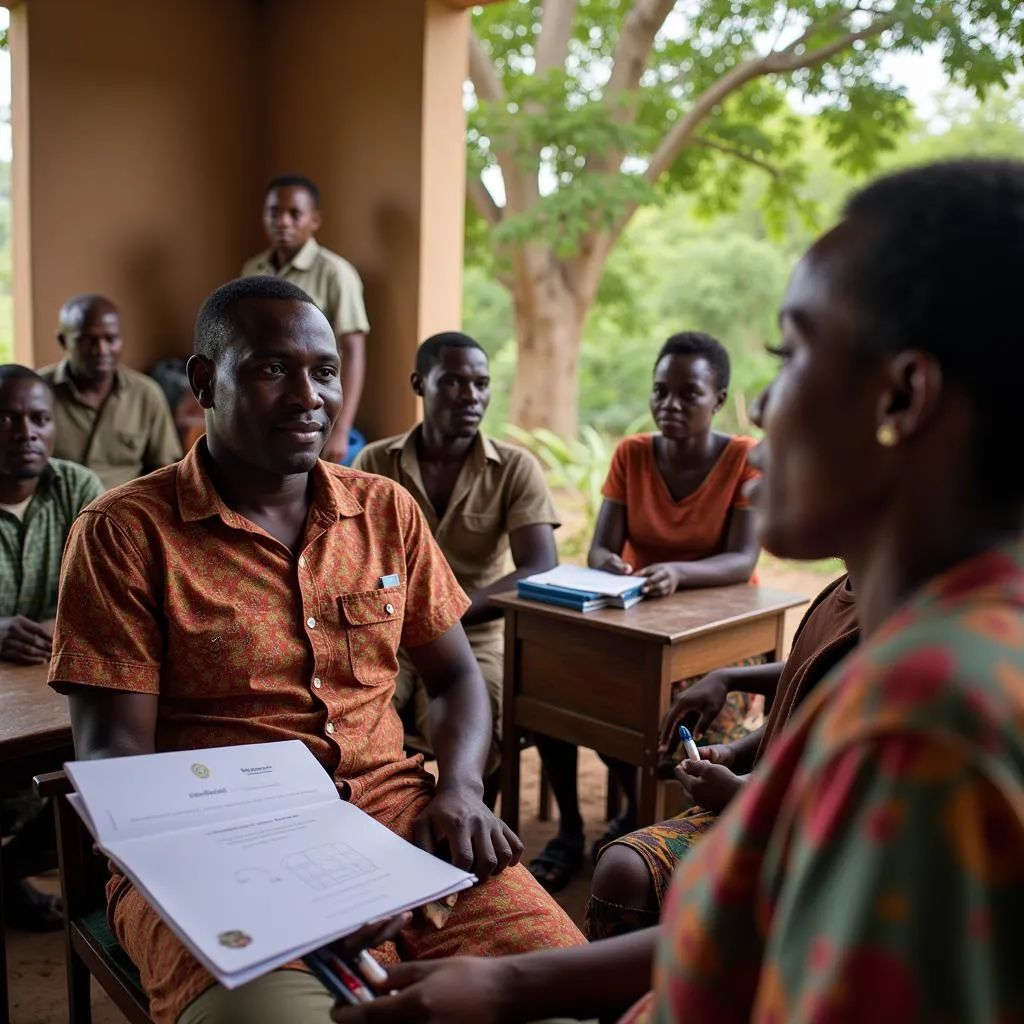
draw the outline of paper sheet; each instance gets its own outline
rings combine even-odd
[[[334,783],[302,743],[292,741],[69,764],[66,768],[77,789],[76,808],[84,806],[101,849],[119,864],[178,936],[222,983],[231,988],[358,928],[369,921],[415,907],[472,885],[475,877],[413,846],[338,796]]]

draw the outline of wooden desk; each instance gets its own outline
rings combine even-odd
[[[653,823],[664,818],[665,790],[657,778],[659,726],[670,705],[672,683],[761,654],[778,661],[783,655],[785,611],[808,602],[800,596],[744,585],[679,592],[664,599],[646,601],[628,610],[603,610],[585,614],[504,594],[491,598],[505,613],[505,656],[502,737],[502,818],[518,832],[520,771],[518,733],[528,730],[581,745],[639,766],[639,826]]]
[[[34,775],[58,769],[73,756],[70,722],[66,698],[55,693],[46,684],[48,665],[23,667],[0,661],[0,793],[7,793],[29,786]],[[0,892],[0,1024],[7,1024],[10,1020],[2,889]]]

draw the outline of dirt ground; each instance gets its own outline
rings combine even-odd
[[[56,1024],[67,1019],[67,1011],[62,934],[32,935],[9,929],[7,933],[8,967],[13,1024]],[[535,749],[524,753],[522,768],[521,834],[526,846],[526,859],[539,850],[556,829],[557,819],[546,823],[538,821],[539,767]],[[606,771],[594,751],[584,750],[580,760],[579,787],[589,842],[603,833],[606,786]],[[838,572],[822,566],[819,572],[765,558],[759,570],[761,585],[812,598]],[[558,898],[569,914],[580,924],[590,884],[589,862],[584,871]],[[106,996],[93,985],[93,1024],[123,1024],[124,1019]],[[789,614],[787,625],[790,639],[801,614],[799,609]],[[48,876],[37,881],[50,890],[56,889],[56,877]]]

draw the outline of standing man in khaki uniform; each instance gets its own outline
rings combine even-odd
[[[344,463],[347,455],[349,436],[357,412],[365,378],[365,338],[370,328],[364,305],[362,282],[355,268],[340,256],[318,244],[314,236],[322,224],[319,188],[308,178],[290,175],[276,178],[268,185],[264,202],[263,223],[271,248],[247,261],[242,269],[241,276],[267,275],[281,277],[305,291],[326,316],[336,335],[342,360],[343,409],[333,432],[320,457],[332,462]]]
[[[559,520],[538,463],[528,451],[488,439],[479,429],[490,400],[490,377],[487,355],[475,340],[456,331],[432,336],[420,346],[411,378],[412,389],[423,401],[424,420],[407,433],[370,444],[356,456],[354,468],[388,477],[403,485],[417,501],[443,554],[472,602],[461,621],[489,692],[494,731],[485,773],[489,796],[495,796],[500,754],[504,634],[501,609],[488,603],[489,596],[514,588],[517,579],[553,568],[558,561],[554,532]],[[431,749],[427,691],[401,650],[394,702],[419,744]],[[509,552],[515,569],[509,572]]]
[[[123,344],[119,312],[114,303],[101,295],[85,294],[66,301],[59,314],[58,340],[67,357],[60,363],[38,371],[53,389],[56,430],[54,457],[83,464],[95,472],[107,490],[179,460],[183,452],[168,403],[157,382],[118,363]]]

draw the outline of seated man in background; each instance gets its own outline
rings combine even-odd
[[[183,452],[168,404],[157,382],[118,363],[123,343],[118,309],[109,299],[90,293],[69,299],[60,310],[58,339],[67,356],[61,363],[39,371],[54,389],[57,436],[54,452],[60,458],[80,463],[92,469],[108,489],[179,460]]]
[[[423,421],[404,434],[369,444],[357,457],[353,467],[395,479],[415,497],[442,552],[472,603],[461,620],[489,694],[494,729],[486,769],[489,802],[496,798],[500,752],[504,632],[501,609],[488,603],[490,595],[514,589],[516,579],[553,568],[558,559],[553,532],[559,521],[537,460],[528,451],[487,438],[479,428],[490,401],[490,376],[487,355],[475,340],[456,331],[432,335],[418,350],[410,385],[423,402]],[[430,751],[431,734],[428,693],[405,652],[400,652],[394,704],[414,733],[416,745]],[[509,572],[508,558],[510,551],[515,570]]]
[[[26,665],[41,665],[50,658],[61,558],[70,527],[80,510],[103,492],[102,485],[93,473],[83,466],[51,458],[55,432],[52,391],[43,378],[30,369],[15,364],[0,366],[0,660]],[[14,835],[3,851],[3,901],[8,922],[32,930],[58,929],[62,923],[57,900],[36,890],[24,879],[50,866],[45,857],[54,847],[52,814],[29,790],[5,802],[3,817],[4,833]]]
[[[344,404],[333,433],[322,453],[324,460],[346,463],[350,435],[358,410],[365,377],[365,340],[369,327],[363,299],[363,287],[358,272],[348,261],[318,243],[314,237],[322,223],[319,188],[308,178],[297,175],[284,175],[271,180],[266,190],[263,211],[264,228],[271,248],[247,261],[242,268],[241,276],[267,275],[281,277],[305,291],[326,316],[335,334],[342,360],[342,388]]]
[[[258,276],[229,283],[210,295],[199,314],[188,379],[206,414],[206,435],[179,463],[109,493],[91,506],[72,530],[64,565],[50,678],[55,688],[68,694],[77,756],[86,759],[288,739],[302,739],[332,776],[342,796],[400,835],[475,872],[482,884],[460,894],[454,906],[419,913],[401,930],[396,946],[406,960],[472,953],[491,956],[585,941],[570,920],[517,862],[523,846],[517,837],[484,806],[482,772],[492,732],[486,690],[459,621],[469,606],[411,496],[390,480],[333,465],[317,458],[337,419],[342,400],[338,349],[331,325],[306,293],[285,281]],[[314,977],[284,968],[231,991],[218,987],[127,879],[115,874],[108,888],[111,928],[140,973],[156,1024],[232,1021],[324,1024],[333,1000]],[[403,749],[403,727],[391,703],[401,644],[428,688],[439,777],[436,784]]]

